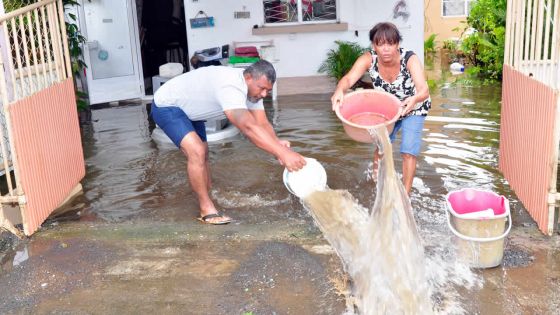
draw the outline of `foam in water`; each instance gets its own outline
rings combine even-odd
[[[219,191],[213,190],[211,193],[213,198],[217,201],[217,203],[227,208],[259,207],[267,207],[276,206],[290,201],[289,195],[287,198],[278,200],[276,199],[268,199],[258,194],[247,194],[235,191]]]
[[[326,238],[342,259],[346,270],[353,280],[353,293],[356,299],[356,305],[360,314],[433,314],[435,309],[432,301],[430,285],[443,287],[442,281],[429,281],[426,268],[427,262],[413,215],[410,202],[404,188],[395,171],[391,146],[386,127],[369,130],[379,149],[380,160],[376,200],[371,213],[357,202],[347,191],[337,190],[330,190],[314,192],[303,201],[306,208],[308,208]],[[445,271],[439,271],[429,276],[445,277]],[[437,262],[430,260],[430,268]],[[454,305],[455,310],[459,312],[460,307]]]

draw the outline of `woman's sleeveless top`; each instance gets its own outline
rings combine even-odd
[[[405,51],[400,47],[400,71],[396,79],[392,82],[386,82],[381,76],[379,72],[377,55],[373,49],[370,50],[372,57],[372,64],[369,70],[369,73],[371,77],[374,89],[386,91],[396,96],[400,100],[402,101],[416,93],[416,89],[411,74],[406,66],[409,59],[415,53],[412,51]],[[424,101],[416,104],[415,108],[406,115],[407,116],[413,115],[426,116],[431,106],[431,99],[429,98]]]

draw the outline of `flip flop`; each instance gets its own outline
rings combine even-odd
[[[206,224],[219,225],[227,224],[231,222],[231,219],[227,219],[220,221],[209,221],[209,219],[214,218],[224,218],[224,216],[222,214],[218,213],[212,213],[214,214],[209,214],[205,216],[200,217],[197,217],[197,221],[198,220],[201,222]]]

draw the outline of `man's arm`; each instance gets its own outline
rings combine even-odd
[[[272,125],[270,123],[266,114],[265,110],[259,109],[257,110],[249,110],[249,111],[253,116],[258,124],[264,128],[270,135],[278,141],[280,141],[275,132]]]
[[[281,164],[285,166],[290,171],[298,170],[305,165],[305,161],[303,157],[289,148],[281,144],[270,124],[267,119],[264,111],[250,111],[246,109],[235,109],[223,111],[232,124],[233,124],[258,147],[267,152],[277,157]]]
[[[260,125],[274,138],[282,145],[288,147],[290,147],[290,142],[286,140],[282,140],[278,138],[273,128],[266,115],[265,111],[261,109],[262,110],[250,110],[250,112],[254,117],[259,125]]]

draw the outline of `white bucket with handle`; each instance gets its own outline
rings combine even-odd
[[[315,159],[305,157],[306,165],[301,169],[292,173],[285,168],[283,175],[283,181],[288,191],[301,199],[303,199],[311,193],[315,191],[320,191],[327,188],[327,177],[326,172],[322,165]]]
[[[475,189],[468,188],[448,193],[446,197],[448,225],[451,231],[458,239],[459,256],[472,267],[479,268],[489,268],[498,266],[502,263],[505,237],[509,234],[512,224],[509,202],[505,197],[492,192]],[[506,229],[506,220],[508,224]]]

